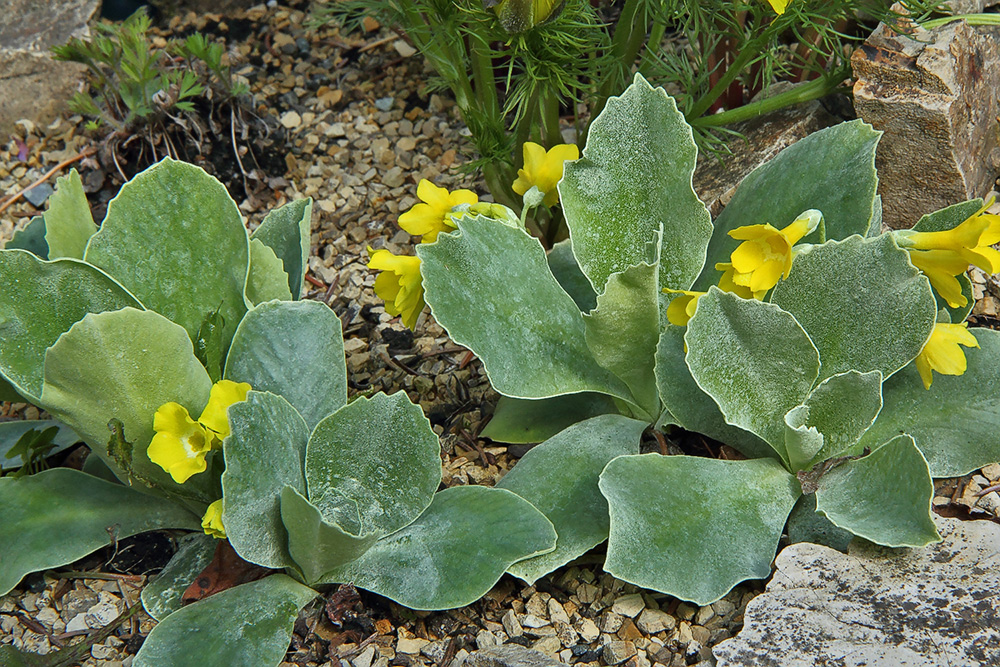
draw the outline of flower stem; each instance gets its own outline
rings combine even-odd
[[[847,71],[842,71],[798,85],[788,91],[730,110],[716,114],[692,118],[689,122],[692,126],[702,128],[724,126],[751,119],[782,108],[820,98],[835,91],[847,77]]]

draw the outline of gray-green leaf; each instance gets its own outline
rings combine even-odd
[[[657,349],[655,370],[660,398],[675,423],[687,430],[697,432],[733,447],[750,458],[776,457],[779,453],[753,433],[727,423],[716,401],[701,389],[695,381],[685,361],[684,338],[687,327],[669,326],[662,332]]]
[[[960,376],[950,376],[934,373],[932,387],[926,391],[914,365],[909,365],[885,382],[882,389],[884,405],[877,419],[853,451],[858,452],[864,447],[874,448],[901,433],[911,434],[928,463],[933,477],[954,477],[964,475],[990,463],[1000,461],[1000,364],[1000,332],[982,328],[969,329],[979,342],[980,348],[963,348],[967,361],[967,372]]]
[[[700,291],[717,282],[721,274],[713,268],[717,262],[727,262],[740,242],[728,236],[728,232],[738,227],[757,224],[783,225],[807,209],[818,209],[824,214],[827,239],[843,239],[854,234],[866,235],[875,216],[877,177],[874,164],[875,150],[881,133],[858,119],[819,131],[786,148],[773,159],[757,168],[741,182],[728,205],[715,221],[715,230],[707,252],[706,270],[696,283]],[[819,240],[816,232],[805,241]]]
[[[586,328],[586,342],[598,363],[624,381],[646,414],[647,421],[654,421],[660,412],[660,401],[657,393],[653,362],[660,333],[660,319],[658,273],[654,246],[652,263],[642,263],[610,276],[603,292],[597,299],[597,308],[584,316]]]
[[[495,389],[506,396],[535,399],[588,391],[602,393],[633,401],[625,384],[596,363],[587,345],[582,314],[572,298],[561,288],[549,270],[546,255],[539,242],[525,232],[484,217],[466,216],[457,221],[459,233],[441,234],[435,243],[418,245],[426,298],[435,316],[456,343],[469,347],[480,357]],[[469,317],[469,307],[475,305],[476,317]]]
[[[270,211],[251,237],[270,247],[281,261],[288,278],[288,286],[293,299],[298,299],[302,292],[310,245],[312,198],[307,198],[292,201]]]
[[[146,450],[153,436],[153,419],[157,408],[170,401],[184,405],[195,418],[206,405],[212,384],[204,368],[194,356],[191,341],[183,329],[155,312],[127,308],[117,311],[86,315],[46,351],[45,380],[39,404],[69,426],[123,479],[127,479],[119,465],[108,455],[109,419],[118,419],[123,423],[125,439],[135,444],[131,469],[143,478],[151,480],[164,489],[196,495],[208,503],[218,498],[207,475],[195,475],[182,486],[176,484],[164,470],[149,460]]]
[[[141,304],[116,282],[98,269],[77,260],[66,259],[47,262],[24,250],[0,250],[0,340],[0,372],[23,394],[36,401],[42,392],[44,353],[66,331],[87,314],[119,309],[129,306],[142,309]]]
[[[225,439],[223,447],[226,467],[221,480],[224,503],[222,520],[229,540],[235,550],[244,560],[275,569],[294,565],[287,548],[288,537],[281,518],[280,497],[283,488],[291,486],[301,493],[305,493],[304,458],[310,430],[299,414],[283,397],[251,390],[245,400],[229,407],[230,436]]]
[[[379,537],[378,533],[358,534],[357,505],[345,497],[344,503],[353,507],[355,518],[352,526],[343,526],[335,521],[328,521],[319,510],[294,488],[288,486],[281,490],[280,503],[281,518],[288,535],[288,551],[307,582],[319,582],[326,573],[361,556]]]
[[[441,480],[440,444],[420,407],[410,402],[405,393],[399,392],[390,396],[380,393],[370,398],[360,397],[320,422],[312,433],[306,450],[305,473],[309,501],[319,509],[328,522],[338,522],[338,511],[345,498],[355,502],[360,512],[361,534],[388,534],[400,529],[414,520],[428,507]]]
[[[620,579],[702,605],[716,601],[742,580],[767,577],[787,517],[800,494],[797,480],[772,459],[729,461],[693,457],[649,454],[619,457],[610,462],[600,477],[600,488],[610,505],[611,522],[605,570]]]
[[[829,518],[833,524],[877,544],[892,547],[921,547],[940,539],[931,516],[931,500],[934,494],[933,483],[927,463],[909,435],[899,435],[861,459],[847,461],[829,471],[820,478],[816,492],[817,510]]]
[[[581,393],[536,400],[518,399],[501,396],[498,402],[492,419],[479,435],[503,443],[517,444],[542,442],[575,423],[600,415],[618,413],[613,400],[606,395],[593,393]]]
[[[582,159],[565,165],[565,174],[558,187],[575,254],[580,265],[597,292],[602,292],[610,276],[647,261],[646,247],[662,228],[659,286],[687,290],[702,269],[712,228],[710,215],[692,188],[692,176],[698,156],[691,129],[673,101],[662,88],[654,88],[638,73],[633,82],[620,97],[611,97],[601,114],[591,124]]]
[[[804,452],[800,454],[789,447],[788,452],[792,468],[797,471],[814,463],[838,456],[858,442],[875,420],[882,407],[882,398],[881,394],[882,378],[879,371],[864,373],[850,371],[826,379],[815,388],[804,402],[806,416],[803,426],[814,428],[822,437],[822,449],[808,454]]]
[[[551,521],[558,535],[556,549],[545,554],[517,562],[509,569],[510,573],[530,583],[567,563],[607,539],[609,523],[607,502],[598,487],[599,475],[608,462],[618,456],[639,453],[640,438],[648,423],[616,415],[603,415],[576,424],[529,451],[496,486],[510,490],[531,503]]]
[[[686,361],[697,384],[717,402],[727,422],[756,434],[779,452],[784,448],[785,427],[783,416],[807,396],[819,371],[820,357],[809,337],[792,315],[772,304],[743,299],[713,287],[699,301],[697,311],[688,324],[685,339],[688,349]]]
[[[899,249],[889,233],[867,240],[857,236],[816,246],[796,257],[788,279],[777,283],[771,301],[791,313],[809,335],[819,352],[822,363],[819,381],[851,369],[862,373],[878,369],[886,379],[915,358],[929,337],[937,315],[937,307],[927,278],[913,267],[906,251]]]
[[[117,540],[142,532],[166,528],[200,529],[200,519],[175,503],[144,494],[121,485],[107,482],[70,468],[55,468],[19,479],[8,477],[0,478],[0,504],[4,509],[4,517],[0,524],[0,596],[9,592],[25,574],[67,564]]]
[[[125,184],[108,206],[108,213],[100,229],[90,240],[85,257],[86,261],[106,271],[151,309],[184,327],[193,340],[207,315],[219,310],[224,320],[223,349],[227,346],[246,309],[244,294],[249,264],[249,239],[238,208],[221,183],[198,167],[166,157]]]
[[[246,287],[246,297],[253,306],[273,299],[285,301],[290,301],[292,297],[288,287],[288,277],[283,268],[281,260],[277,257],[272,249],[257,239],[252,239],[250,247],[250,267]]]
[[[71,169],[68,175],[56,179],[56,192],[48,199],[48,209],[44,212],[45,232],[45,239],[48,249],[48,259],[55,259],[63,257],[82,259],[89,239],[97,230],[82,184],[81,179],[76,169]]]
[[[552,248],[547,257],[549,268],[561,287],[571,296],[581,311],[586,313],[597,307],[597,296],[589,280],[580,268],[572,249],[571,241],[567,239],[555,244]]]
[[[149,581],[142,589],[141,598],[144,609],[154,620],[161,621],[182,607],[182,595],[195,579],[211,562],[220,540],[203,533],[194,533],[181,537],[178,541],[178,550],[159,574]]]
[[[236,331],[226,362],[225,377],[233,381],[250,383],[254,390],[267,391],[282,396],[298,410],[311,430],[321,420],[347,404],[347,380],[340,320],[332,310],[323,303],[312,301],[293,302],[274,301],[259,305],[248,312]]]
[[[289,646],[294,622],[300,609],[317,596],[315,591],[282,574],[276,574],[257,581],[230,588],[178,610],[159,623],[146,638],[133,663],[134,667],[190,667],[193,659],[200,667],[230,667],[238,665],[267,667],[276,666],[283,660]]]
[[[8,250],[19,249],[28,251],[43,260],[48,259],[49,250],[45,238],[46,229],[43,216],[34,216],[22,229],[15,231],[12,237],[1,247]]]
[[[361,557],[324,576],[324,583],[351,583],[394,600],[407,607],[420,610],[452,609],[466,605],[484,596],[514,562],[553,550],[556,542],[555,530],[545,516],[526,501],[508,490],[477,486],[458,486],[437,493],[427,511],[407,527],[379,541]]]

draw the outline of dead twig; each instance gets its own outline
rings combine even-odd
[[[59,163],[40,178],[27,187],[23,189],[6,199],[0,206],[0,213],[23,197],[26,192],[43,183],[56,173],[67,166],[76,162],[84,159],[96,153],[96,148],[88,147],[76,155]]]

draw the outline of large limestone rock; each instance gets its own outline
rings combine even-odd
[[[1000,104],[1000,27],[972,27],[962,21],[930,31],[919,29],[910,37],[898,35],[882,24],[853,56],[855,105],[858,115],[884,133],[876,158],[886,223],[893,228],[910,227],[924,214],[970,198],[985,196],[991,190],[1000,168],[1000,133],[997,121]],[[991,2],[984,0],[962,0],[954,9],[964,13],[978,13]]]
[[[765,592],[747,605],[744,629],[734,638],[719,644],[714,651],[719,667],[816,667],[834,665],[842,667],[948,667],[1000,664],[1000,526],[989,521],[966,521],[936,517],[935,522],[944,541],[921,549],[889,549],[867,544],[852,544],[848,554],[815,544],[799,543],[786,548],[777,556],[775,573]]]
[[[0,138],[4,139],[13,129],[17,120],[24,118],[37,122],[48,123],[58,114],[81,83],[85,69],[82,65],[54,61],[47,50],[52,46],[63,44],[73,37],[84,37],[89,33],[88,24],[99,8],[99,0],[61,0],[57,2],[39,2],[35,0],[3,0],[3,18],[0,22]]]

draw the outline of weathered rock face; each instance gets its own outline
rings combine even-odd
[[[744,629],[734,638],[718,645],[714,651],[719,667],[816,667],[827,665],[882,667],[925,667],[967,665],[996,665],[1000,640],[1000,525],[987,521],[965,521],[936,517],[935,522],[944,541],[921,549],[889,549],[855,541],[848,554],[805,542],[786,547],[776,559],[776,572],[766,591],[747,605]]]
[[[735,139],[727,143],[733,154],[722,156],[721,162],[716,156],[706,153],[700,154],[693,180],[694,189],[715,218],[732,197],[738,184],[754,169],[770,160],[787,147],[808,135],[837,123],[841,120],[831,114],[817,101],[780,110],[730,128],[745,136],[745,140]]]
[[[892,228],[909,228],[924,214],[970,198],[985,196],[993,186],[1000,167],[1000,132],[997,120],[1000,104],[1000,27],[973,27],[961,21],[931,31],[917,30],[912,37],[901,36],[881,25],[853,56],[855,105],[858,115],[884,133],[876,159],[884,208],[884,221]],[[978,12],[991,2],[984,0],[964,0],[957,9],[963,12]]]
[[[59,2],[38,2],[34,0],[6,0],[3,10],[3,20],[0,24],[0,137],[11,132],[17,120],[24,118],[37,122],[49,122],[61,110],[80,84],[85,69],[82,65],[54,61],[49,55],[48,48],[67,42],[72,37],[85,37],[89,32],[88,23],[98,10],[99,0],[63,0]]]

